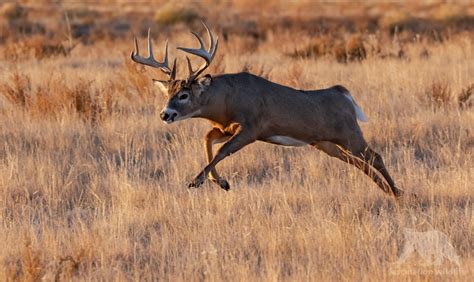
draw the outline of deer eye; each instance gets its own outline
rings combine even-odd
[[[189,95],[187,94],[183,94],[179,96],[179,100],[183,100],[188,99]]]

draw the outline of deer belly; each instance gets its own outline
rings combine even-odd
[[[301,146],[308,145],[308,143],[286,136],[274,136],[267,138],[265,141],[270,143],[287,146]]]

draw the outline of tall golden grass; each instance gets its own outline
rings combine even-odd
[[[270,33],[265,40],[255,40],[236,34],[222,41],[211,74],[245,71],[262,75],[273,81],[299,88],[315,89],[341,84],[348,88],[369,118],[369,123],[361,125],[367,140],[382,156],[391,174],[400,187],[418,198],[398,202],[378,189],[371,180],[354,168],[311,148],[289,148],[260,143],[253,144],[218,164],[219,173],[230,181],[231,191],[225,192],[209,182],[199,189],[189,190],[185,185],[205,165],[202,138],[209,126],[204,120],[189,120],[170,125],[161,123],[157,114],[167,100],[152,85],[150,78],[160,73],[130,64],[128,57],[133,44],[128,38],[98,41],[91,45],[80,44],[66,56],[5,58],[0,69],[0,280],[169,280],[173,281],[266,280],[404,280],[423,281],[436,279],[473,281],[474,275],[474,222],[473,209],[474,157],[474,117],[472,90],[474,71],[473,37],[470,32],[439,42],[419,41],[403,46],[405,56],[381,56],[367,47],[363,58],[352,60],[355,53],[345,52],[346,59],[339,62],[337,56],[293,55],[314,43],[312,35],[301,33],[296,41],[290,32]],[[440,266],[424,265],[416,255],[403,265],[396,264],[404,244],[403,228],[411,228],[419,231],[438,230],[446,234],[461,259],[460,267],[446,261]],[[192,44],[187,29],[179,29],[170,35],[171,43]],[[367,45],[369,39],[348,39],[345,47]],[[180,74],[185,75],[184,59],[180,57]],[[396,48],[389,39],[382,49]],[[156,43],[156,54],[161,54],[163,46]]]

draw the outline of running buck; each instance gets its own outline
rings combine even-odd
[[[168,44],[166,43],[164,62],[155,61],[153,54],[149,30],[148,33],[148,57],[140,56],[137,40],[135,37],[135,49],[130,58],[135,62],[159,69],[169,76],[168,80],[154,80],[155,84],[168,96],[167,104],[160,114],[161,119],[168,124],[190,118],[204,118],[211,122],[212,128],[204,138],[208,164],[188,186],[199,187],[207,177],[225,190],[229,189],[229,183],[218,175],[215,168],[221,160],[256,141],[288,146],[299,146],[310,145],[319,149],[334,157],[357,167],[370,177],[386,194],[391,192],[399,198],[404,192],[397,188],[384,165],[381,156],[371,149],[365,141],[357,120],[367,121],[366,117],[354,100],[347,89],[338,85],[325,89],[303,91],[280,85],[246,72],[213,76],[209,74],[199,77],[210,64],[215,56],[218,46],[218,38],[214,38],[208,27],[204,24],[208,34],[210,45],[206,51],[202,38],[196,33],[192,32],[201,46],[197,49],[178,47],[178,49],[201,58],[205,61],[200,67],[194,70],[188,57],[186,57],[190,76],[185,80],[176,79],[176,58],[170,69],[168,59]],[[212,148],[213,144],[226,142],[213,157]]]

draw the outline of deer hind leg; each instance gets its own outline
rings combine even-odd
[[[328,154],[333,157],[335,157],[356,167],[361,170],[373,180],[384,192],[388,193],[392,190],[393,191],[392,187],[383,180],[376,172],[377,171],[382,172],[372,165],[373,162],[369,159],[364,158],[367,155],[362,155],[361,158],[354,154],[353,150],[349,150],[341,146],[331,142],[324,141],[312,144],[312,145]],[[388,174],[385,169],[385,173]],[[398,195],[394,193],[396,196]],[[380,165],[380,163],[377,164]]]
[[[213,128],[206,134],[205,139],[205,148],[208,164],[212,161],[213,157],[213,153],[212,146],[215,144],[222,143],[228,140],[231,136],[227,135],[217,128]],[[217,184],[224,190],[229,190],[230,188],[228,182],[220,177],[215,168],[213,168],[208,175],[208,179]]]
[[[358,155],[362,157],[362,158],[365,162],[370,164],[373,167],[384,177],[390,188],[392,192],[397,198],[402,196],[403,195],[403,191],[397,187],[393,180],[389,174],[385,166],[381,156],[376,152],[371,149],[371,148],[367,146],[362,152],[355,153],[354,155]]]

